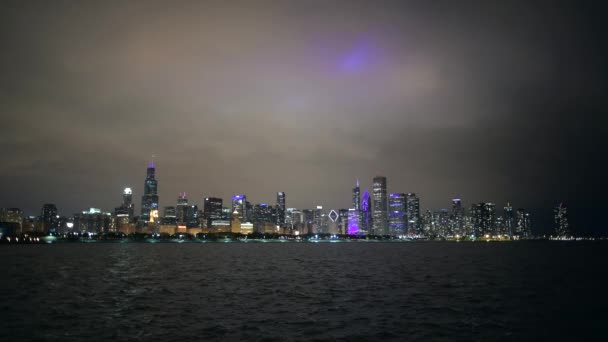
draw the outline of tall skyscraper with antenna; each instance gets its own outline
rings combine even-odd
[[[154,161],[151,161],[148,166],[147,171],[147,175],[145,180],[144,189],[144,193],[142,197],[142,201],[141,214],[139,220],[140,225],[144,225],[151,221],[157,219],[153,216],[158,213],[159,198],[158,195],[158,184],[155,178],[155,165]]]

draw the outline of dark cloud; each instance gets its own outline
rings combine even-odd
[[[33,213],[45,202],[54,201],[65,215],[93,205],[109,210],[118,203],[122,186],[130,185],[140,195],[147,161],[153,153],[157,159],[161,205],[173,204],[178,193],[185,190],[199,206],[204,195],[228,196],[244,191],[255,202],[273,202],[275,191],[286,191],[289,206],[305,208],[320,204],[333,208],[348,207],[352,183],[358,177],[366,187],[377,172],[389,176],[389,191],[419,192],[426,208],[447,207],[452,196],[461,196],[469,203],[483,200],[534,208],[539,228],[547,228],[553,199],[565,199],[572,202],[577,226],[604,229],[593,225],[606,202],[599,193],[606,189],[599,146],[605,132],[606,53],[601,32],[600,10],[573,2],[434,2],[415,5],[398,2],[337,1],[249,2],[35,2],[3,2],[0,97],[2,121],[0,141],[3,153],[0,206],[19,206]]]

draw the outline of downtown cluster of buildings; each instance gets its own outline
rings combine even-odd
[[[175,205],[159,208],[158,184],[155,165],[152,161],[148,166],[143,194],[141,198],[141,213],[136,217],[132,188],[124,188],[122,195],[122,204],[109,213],[94,207],[70,217],[59,216],[55,204],[44,204],[39,217],[25,216],[21,210],[16,208],[0,208],[0,235],[11,235],[31,233],[52,234],[87,233],[91,234],[112,233],[162,233],[172,235],[176,234],[223,233],[227,232],[245,234],[259,233],[266,234],[326,234],[377,235],[418,238],[424,237],[435,238],[526,238],[532,236],[530,213],[522,208],[514,209],[509,203],[500,210],[494,203],[475,203],[466,208],[461,199],[453,199],[450,209],[420,212],[420,198],[414,193],[388,193],[387,188],[387,177],[374,176],[371,195],[366,189],[362,192],[358,181],[352,189],[352,200],[350,208],[325,210],[321,205],[311,209],[286,208],[286,193],[277,192],[275,205],[264,203],[252,204],[245,194],[235,194],[227,204],[219,197],[203,197],[203,209],[191,203],[185,193],[179,194]],[[570,234],[567,206],[562,201],[554,207],[556,236],[566,236]]]

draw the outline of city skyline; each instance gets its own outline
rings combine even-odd
[[[173,231],[180,227],[213,232],[216,228],[230,226],[237,221],[238,228],[231,228],[233,232],[240,232],[241,225],[251,224],[251,232],[277,232],[275,228],[286,234],[304,231],[310,233],[334,233],[358,235],[420,236],[427,237],[439,236],[446,237],[474,236],[478,237],[501,236],[531,237],[545,235],[544,229],[532,229],[532,214],[524,208],[518,208],[515,217],[511,204],[507,203],[502,213],[498,212],[495,203],[489,202],[471,203],[469,209],[464,208],[461,197],[452,199],[452,209],[421,208],[419,197],[414,193],[396,193],[388,191],[386,177],[377,175],[373,179],[373,199],[365,189],[362,200],[360,194],[360,182],[358,178],[352,190],[351,207],[337,210],[317,205],[315,210],[302,208],[287,208],[285,191],[276,192],[276,204],[250,202],[245,193],[233,195],[230,207],[222,207],[222,198],[204,197],[200,211],[195,201],[190,201],[186,192],[180,192],[174,204],[161,206],[157,193],[156,164],[150,160],[146,170],[144,193],[141,198],[141,208],[138,215],[134,215],[133,190],[127,186],[122,193],[122,203],[111,212],[92,207],[72,215],[61,215],[54,203],[44,204],[40,215],[32,222],[34,231],[56,233],[73,231],[66,224],[71,223],[75,232],[111,233],[116,232],[156,232],[160,226],[163,232]],[[572,231],[567,212],[568,204],[559,200],[553,209],[555,214],[551,232],[563,236],[589,233]],[[1,220],[15,221],[14,215],[22,217],[24,225],[29,215],[18,208],[3,208]],[[311,218],[306,218],[306,211],[313,213]],[[295,226],[300,221],[305,226]],[[299,218],[293,216],[297,211]],[[310,227],[305,223],[314,223]]]
[[[552,225],[554,200],[568,202],[572,228],[606,234],[601,212],[608,204],[601,191],[605,186],[598,145],[606,130],[604,87],[606,48],[598,28],[603,20],[593,8],[561,0],[548,3],[511,2],[502,4],[438,2],[414,4],[391,1],[275,2],[243,3],[238,6],[220,2],[184,2],[178,7],[152,1],[131,3],[5,2],[0,13],[5,54],[0,54],[2,119],[0,142],[4,155],[0,178],[0,207],[18,206],[27,212],[38,212],[40,204],[52,202],[67,213],[80,211],[82,202],[110,209],[117,204],[113,190],[131,186],[137,199],[145,193],[138,175],[141,166],[153,153],[161,166],[159,194],[161,202],[187,190],[199,206],[203,196],[218,196],[228,201],[232,195],[243,192],[261,202],[274,202],[275,191],[286,191],[295,207],[310,207],[317,202],[325,207],[346,208],[344,189],[350,189],[355,178],[360,177],[362,188],[371,190],[370,180],[379,173],[389,179],[389,191],[417,193],[424,208],[449,208],[451,198],[462,198],[469,203],[492,201],[502,207],[508,202],[532,211],[540,228]]]

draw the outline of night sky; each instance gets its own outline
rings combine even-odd
[[[38,214],[43,203],[54,202],[63,216],[94,206],[109,211],[120,204],[122,188],[132,186],[138,214],[148,160],[155,154],[161,206],[174,205],[179,192],[186,191],[193,202],[201,206],[203,196],[219,196],[227,202],[232,194],[245,193],[252,203],[275,202],[276,191],[286,191],[288,207],[311,208],[319,204],[330,210],[350,207],[352,185],[359,177],[363,188],[370,188],[373,175],[387,175],[389,192],[417,192],[423,209],[449,208],[451,198],[461,197],[467,207],[473,202],[492,201],[501,209],[507,202],[532,210],[534,230],[541,233],[550,227],[554,200],[568,201],[572,223],[576,232],[608,232],[601,219],[607,205],[603,142],[606,130],[607,51],[602,9],[573,2],[545,1],[421,1],[417,4],[401,1],[253,1],[234,2],[136,1],[3,1],[0,5],[0,147],[2,154],[0,173],[0,207],[21,207],[28,214]]]

